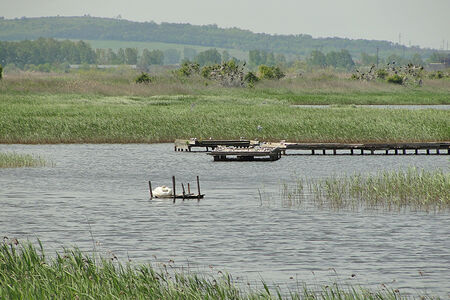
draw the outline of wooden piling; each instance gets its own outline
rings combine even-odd
[[[173,201],[175,204],[176,194],[176,187],[175,180],[175,176],[172,176],[173,192]]]
[[[201,191],[200,190],[199,176],[196,177],[197,181],[198,195],[198,200],[200,200]]]
[[[152,188],[151,181],[149,181],[149,185],[150,199],[154,198],[153,197]]]
[[[185,192],[185,188],[183,183],[182,182],[182,186],[183,200],[184,200],[186,195]]]
[[[187,186],[188,188],[188,194],[191,194],[190,188],[190,184],[189,182]]]

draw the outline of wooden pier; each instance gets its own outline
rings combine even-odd
[[[283,143],[283,145],[279,145],[278,143],[273,144],[273,147],[280,148],[284,155],[289,150],[300,150],[301,152],[296,154],[315,155],[446,155],[450,154],[450,142],[429,142],[427,143],[374,143],[356,144],[334,143]]]
[[[191,152],[193,148],[204,148],[204,151],[208,152],[209,150],[213,150],[220,146],[230,147],[243,148],[247,148],[253,145],[257,145],[259,142],[247,140],[206,140],[188,139],[190,140],[176,139],[174,145],[174,151],[184,151]]]
[[[277,147],[267,148],[258,147],[242,148],[219,147],[207,154],[214,156],[214,161],[275,161],[281,158],[281,149]]]
[[[450,155],[450,142],[436,142],[382,143],[363,143],[359,144],[343,143],[292,143],[283,141],[279,142],[262,142],[250,140],[201,140],[192,139],[188,140],[175,140],[175,151],[187,151],[191,152],[191,149],[197,147],[205,148],[209,155],[213,156],[215,161],[253,161],[257,160],[270,161],[274,161],[280,159],[282,155]]]

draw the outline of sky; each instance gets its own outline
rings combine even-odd
[[[447,50],[450,39],[450,0],[317,0],[313,1],[299,0],[168,0],[161,1],[147,0],[5,0],[0,0],[0,15],[6,18],[50,16],[81,16],[87,14],[98,17],[118,17],[134,21],[146,21],[178,23],[189,23],[197,25],[214,24],[226,28],[232,27],[273,34],[309,34],[315,37],[340,37],[354,39],[386,40],[408,46],[413,45],[424,47]]]

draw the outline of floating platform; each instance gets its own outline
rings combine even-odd
[[[176,139],[174,145],[174,151],[184,151],[191,152],[193,148],[204,148],[203,152],[204,151],[208,152],[209,150],[213,150],[220,146],[228,147],[245,148],[251,147],[253,145],[257,145],[260,143],[256,141],[244,140],[206,140],[188,139],[190,140]]]
[[[243,148],[238,148],[220,147],[207,154],[213,156],[215,162],[216,161],[275,161],[281,158],[281,152],[280,148],[276,147],[266,148],[257,147]]]
[[[187,184],[187,191],[186,193],[185,187],[183,183],[181,184],[182,190],[182,194],[176,194],[176,181],[175,176],[172,176],[172,194],[160,196],[153,195],[153,192],[152,185],[151,181],[148,181],[149,187],[150,199],[156,198],[157,199],[173,199],[173,203],[175,203],[176,199],[182,199],[183,201],[186,199],[196,199],[199,201],[205,197],[205,194],[201,194],[200,189],[200,185],[199,176],[196,177],[197,185],[197,194],[191,193],[190,183]]]

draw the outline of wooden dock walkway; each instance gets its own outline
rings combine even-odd
[[[210,149],[213,150],[220,146],[232,147],[241,148],[247,148],[260,143],[256,141],[244,140],[203,140],[191,139],[187,140],[183,139],[177,139],[174,143],[174,151],[184,151],[191,152],[193,148],[204,148],[207,153]]]
[[[277,160],[281,158],[281,151],[278,147],[268,148],[264,148],[257,146],[259,147],[243,148],[239,148],[219,147],[207,154],[213,156],[215,161],[253,161],[257,160],[262,161],[273,161]]]
[[[209,155],[213,156],[215,161],[226,161],[230,160],[245,161],[261,160],[272,161],[280,159],[281,155],[450,155],[450,142],[429,142],[387,143],[363,143],[359,144],[343,143],[295,143],[280,141],[282,142],[262,142],[250,140],[201,140],[192,139],[188,140],[175,140],[175,151],[192,151],[191,149],[196,147],[205,148]]]
[[[284,155],[289,150],[300,150],[301,152],[296,154],[315,155],[446,155],[450,154],[450,142],[429,142],[425,143],[373,143],[357,144],[335,143],[283,143],[283,146],[276,143],[273,146],[281,149]]]

